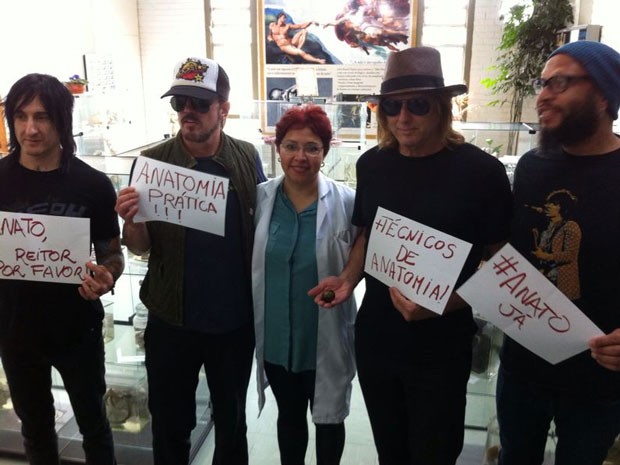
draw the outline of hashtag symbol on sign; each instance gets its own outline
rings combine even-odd
[[[504,275],[508,275],[508,271],[512,271],[516,272],[517,270],[516,266],[519,262],[512,256],[508,257],[501,255],[501,262],[493,264],[493,268],[498,276],[500,274]]]

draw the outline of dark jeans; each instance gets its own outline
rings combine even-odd
[[[314,397],[315,375],[315,370],[296,373],[289,372],[283,367],[265,362],[265,372],[278,406],[278,418],[277,423],[278,441],[282,465],[303,465],[308,442],[307,408],[309,404],[311,409]],[[344,423],[336,424],[316,424],[316,447],[317,465],[338,465],[343,454],[345,439],[345,430]]]
[[[191,442],[190,435],[196,424],[196,391],[199,379],[199,371],[204,366],[212,404],[215,433],[215,450],[213,460],[213,465],[248,465],[247,433],[245,410],[247,390],[251,373],[254,345],[254,330],[251,324],[226,334],[208,334],[191,331],[165,323],[150,316],[145,333],[145,352],[149,391],[149,407],[152,417],[154,465],[188,465]]]
[[[78,425],[83,438],[83,446],[87,465],[115,465],[113,438],[110,426],[106,416],[103,398],[106,389],[103,342],[100,330],[93,329],[91,334],[87,335],[80,345],[53,357],[26,350],[13,350],[9,347],[2,347],[2,362],[6,375],[15,412],[21,420],[25,451],[31,465],[53,465],[59,463],[57,435],[55,429],[55,411],[52,393],[51,368],[54,367],[60,373]]]
[[[357,350],[358,377],[367,409],[380,464],[385,465],[454,465],[463,447],[466,398],[466,388],[471,366],[471,350],[463,352],[462,356],[445,361],[438,357],[436,363],[416,364],[413,356],[406,362],[368,356],[368,351]]]
[[[551,421],[553,418],[557,440],[555,456],[555,465],[601,465],[620,430],[620,401],[610,402],[598,402],[561,394],[550,390],[545,390],[536,387],[518,377],[510,374],[500,367],[497,386],[497,407],[501,446],[499,464],[504,465],[539,465],[543,462],[546,442]]]

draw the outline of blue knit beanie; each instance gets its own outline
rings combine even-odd
[[[564,54],[568,55],[577,61],[582,65],[593,80],[604,96],[608,103],[608,111],[614,121],[618,116],[618,111],[620,104],[620,53],[608,46],[599,42],[579,40],[580,41],[571,42],[560,47],[550,54],[549,58],[559,54]]]

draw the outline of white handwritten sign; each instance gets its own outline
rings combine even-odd
[[[482,266],[480,270],[458,289],[457,293],[485,318],[512,338],[550,363],[555,364],[581,352],[588,348],[587,342],[590,338],[604,334],[579,309],[530,263],[508,243]]]
[[[19,213],[0,212],[0,279],[8,279],[80,284],[87,270],[84,264],[90,260],[90,220],[86,218],[78,218]]]
[[[379,207],[371,229],[365,264],[365,271],[390,287],[396,287],[401,293],[414,302],[435,312],[441,314],[445,307],[471,247],[469,243],[407,218]]]
[[[222,236],[225,236],[225,227],[226,205],[229,179],[223,177],[207,174],[140,156],[136,160],[131,184],[140,194],[139,209],[133,221],[163,221],[193,228]]]

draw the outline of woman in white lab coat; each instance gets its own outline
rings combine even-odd
[[[316,428],[317,465],[339,464],[343,451],[345,438],[344,420],[349,412],[351,385],[355,372],[354,349],[354,326],[356,306],[353,298],[332,309],[321,309],[307,293],[323,277],[339,274],[346,263],[358,230],[351,223],[355,191],[319,173],[329,149],[332,131],[328,116],[316,105],[296,106],[285,113],[277,124],[275,143],[284,175],[258,186],[255,241],[252,264],[259,408],[265,404],[264,389],[270,384],[278,405],[278,440],[282,465],[303,465],[308,441],[307,409],[309,405]]]

